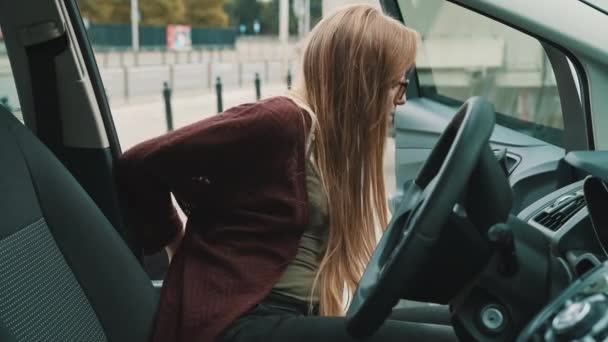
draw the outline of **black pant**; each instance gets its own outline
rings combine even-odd
[[[275,341],[288,342],[310,341],[315,342],[322,342],[326,341],[339,342],[362,341],[349,336],[346,330],[344,317],[323,317],[308,315],[299,307],[290,304],[284,305],[276,300],[272,301],[265,300],[235,322],[227,329],[223,337],[222,342],[271,342]],[[421,306],[394,310],[393,314],[379,329],[376,333],[364,341],[374,342],[387,341],[458,341],[449,323],[449,312],[446,306],[437,306],[425,305]]]

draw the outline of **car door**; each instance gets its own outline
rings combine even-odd
[[[135,254],[140,257],[139,249],[122,223],[120,204],[115,190],[112,169],[113,162],[121,152],[105,92],[86,33],[76,0],[46,1],[25,0],[21,1],[0,1],[0,26],[2,31],[3,49],[0,54],[0,102],[8,106],[19,118],[55,155],[68,169],[124,239]],[[7,79],[7,69],[11,78]]]
[[[483,96],[494,104],[498,123],[491,138],[491,147],[503,157],[514,193],[513,211],[516,212],[558,187],[561,161],[567,150],[592,148],[592,142],[582,105],[578,74],[574,64],[556,44],[525,33],[526,27],[516,27],[509,22],[466,7],[459,3],[445,0],[387,0],[382,2],[384,10],[419,32],[420,36],[416,65],[407,92],[408,102],[396,110],[394,126],[396,188],[390,199],[391,207],[400,201],[402,194],[400,185],[414,178],[443,130],[459,106],[470,96]]]

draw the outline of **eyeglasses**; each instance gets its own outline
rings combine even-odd
[[[412,67],[406,72],[405,76],[405,80],[398,83],[399,87],[398,91],[396,95],[398,99],[402,99],[405,95],[408,86],[410,81],[410,76],[412,75],[414,68]]]
[[[409,79],[404,80],[406,81],[401,81],[398,83],[399,87],[397,94],[396,93],[397,99],[402,99],[406,93],[407,87],[409,84]]]

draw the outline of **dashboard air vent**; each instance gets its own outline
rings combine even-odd
[[[564,224],[578,212],[586,206],[585,198],[582,192],[576,192],[578,193],[565,196],[559,199],[551,205],[536,215],[532,220],[552,231],[556,231],[561,228]]]

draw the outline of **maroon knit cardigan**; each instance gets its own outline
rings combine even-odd
[[[172,262],[165,279],[152,340],[156,342],[179,341],[214,341],[230,323],[260,301],[269,293],[297,252],[298,244],[307,223],[307,198],[305,174],[305,140],[311,119],[288,97],[276,97],[254,103],[241,105],[220,114],[139,144],[122,155],[116,166],[117,186],[128,202],[127,220],[147,253],[157,252],[173,240],[182,224],[169,196],[172,192],[188,218],[185,237]]]

